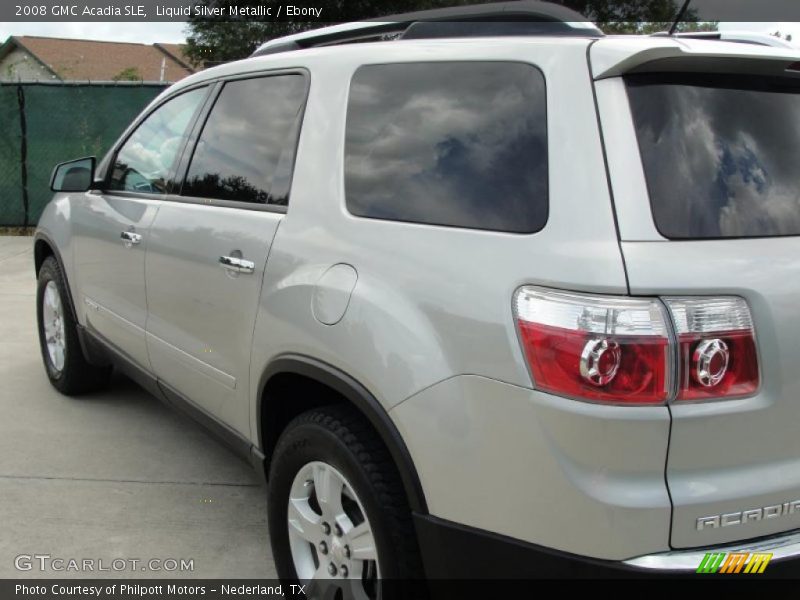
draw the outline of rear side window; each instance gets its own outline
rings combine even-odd
[[[291,74],[230,81],[225,84],[210,113],[198,140],[182,190],[182,195],[258,204],[287,205],[296,148],[306,89],[305,78],[301,75]]]
[[[374,65],[358,68],[352,80],[347,115],[345,150],[345,188],[347,209],[354,215],[382,219],[529,234],[543,229],[548,213],[548,178],[545,81],[541,71],[529,64],[505,62],[441,62]]]
[[[677,239],[698,239],[800,235],[800,181],[796,161],[800,153],[800,86],[784,79],[767,79],[748,76],[660,74],[630,76],[626,82],[655,223],[662,236]]]

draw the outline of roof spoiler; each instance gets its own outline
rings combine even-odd
[[[656,37],[632,36],[628,38],[621,36],[604,40],[591,48],[591,65],[593,78],[597,80],[631,73],[654,72],[721,72],[787,76],[796,77],[800,73],[788,68],[800,61],[800,51],[795,48],[768,47],[760,45],[741,43],[725,44],[670,36]]]

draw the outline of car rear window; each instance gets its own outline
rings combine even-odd
[[[199,137],[181,193],[188,196],[240,202],[254,204],[287,205],[302,110],[305,102],[306,86],[305,78],[297,73],[236,80],[226,82],[215,103]]]
[[[800,181],[796,160],[800,153],[800,85],[788,79],[698,74],[652,74],[626,77],[626,83],[655,223],[661,234],[673,239],[703,239],[745,237],[768,237],[800,234]]]
[[[372,218],[530,234],[543,228],[548,216],[547,147],[545,83],[541,71],[529,64],[506,62],[431,62],[361,66],[352,79],[346,124],[345,181],[346,203],[351,214]]]

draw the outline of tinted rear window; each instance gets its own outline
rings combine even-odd
[[[762,237],[800,234],[800,180],[796,160],[800,153],[800,86],[787,80],[715,75],[661,75],[628,76],[626,82],[655,222],[659,231],[666,237],[698,239],[737,237]]]
[[[414,63],[362,66],[353,77],[347,115],[345,170],[346,201],[349,212],[363,217],[522,233],[538,232],[546,223],[548,194],[545,82],[540,70],[522,63],[491,62]]]
[[[302,110],[305,100],[305,79],[302,75],[289,74],[231,81],[225,84],[211,111],[197,143],[182,191],[182,195],[259,204],[287,205]]]

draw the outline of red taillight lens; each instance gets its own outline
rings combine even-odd
[[[524,285],[515,295],[514,308],[524,353],[536,388],[575,399],[630,405],[662,404],[674,393],[671,381],[673,370],[677,377],[677,401],[737,398],[755,394],[759,386],[759,367],[751,313],[744,299],[736,297],[666,297],[661,304],[658,299],[606,297],[558,292]],[[669,311],[678,346],[670,342],[665,305]]]
[[[614,298],[553,292],[526,286],[518,290],[515,299],[515,310],[522,343],[536,387],[557,394],[580,399],[621,404],[659,404],[666,400],[669,390],[670,356],[664,311],[657,301],[648,299]]]
[[[679,385],[677,400],[696,400],[741,397],[751,395],[757,391],[759,384],[759,371],[754,332],[750,311],[745,301],[739,297],[722,298],[664,298],[672,315],[679,343]]]

